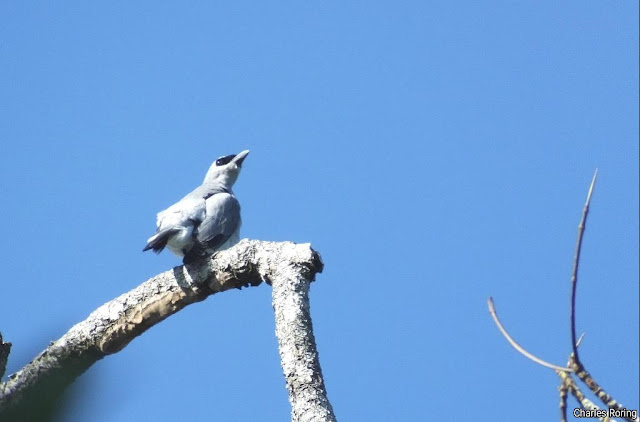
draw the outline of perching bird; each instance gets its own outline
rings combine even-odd
[[[149,238],[143,252],[151,249],[158,254],[167,246],[174,254],[184,257],[183,263],[190,263],[206,253],[228,248],[239,241],[239,231],[241,224],[240,205],[231,189],[241,171],[241,166],[249,151],[245,150],[236,155],[231,155],[220,157],[212,164],[207,173],[202,184],[179,201],[157,215],[157,227],[156,234]]]

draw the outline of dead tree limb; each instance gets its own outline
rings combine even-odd
[[[43,400],[54,401],[65,388],[97,361],[124,348],[128,343],[151,327],[190,304],[204,300],[211,295],[235,288],[256,286],[266,281],[274,286],[273,302],[277,320],[298,308],[307,312],[295,315],[305,319],[288,318],[277,326],[279,345],[303,344],[314,353],[314,358],[305,362],[314,376],[309,379],[296,367],[294,371],[290,371],[291,350],[285,349],[280,352],[289,390],[292,405],[305,409],[298,420],[303,420],[305,414],[328,414],[333,416],[322,378],[309,316],[307,292],[309,284],[322,269],[322,263],[318,253],[307,244],[296,244],[289,242],[265,242],[245,239],[230,249],[218,252],[209,259],[186,266],[179,266],[155,276],[134,289],[106,303],[90,314],[88,318],[72,327],[64,336],[52,343],[31,362],[0,385],[0,420],[23,420],[35,403]],[[300,324],[305,330],[289,330],[281,324]],[[309,396],[310,403],[303,403],[307,398],[306,391],[318,391],[325,394]],[[289,381],[290,374],[297,378],[295,384]],[[327,417],[319,420],[335,420]],[[297,286],[291,291],[288,286]]]
[[[5,375],[6,365],[12,344],[8,342],[3,342],[2,334],[0,332],[0,379]]]
[[[292,410],[292,421],[335,421],[336,419],[326,393],[313,333],[308,296],[310,283],[309,277],[304,274],[305,270],[296,269],[286,264],[277,266],[279,271],[273,282],[273,307],[275,312],[276,332],[279,344],[280,355]],[[284,257],[285,262],[298,262],[301,260]],[[321,268],[322,264],[319,255],[315,255],[318,260],[316,266]]]

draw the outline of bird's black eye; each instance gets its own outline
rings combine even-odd
[[[216,162],[216,166],[220,166],[228,164],[235,156],[236,155],[227,155],[229,156],[224,156],[217,159]]]

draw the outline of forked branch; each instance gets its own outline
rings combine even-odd
[[[632,422],[638,422],[637,410],[631,411],[627,409],[610,395],[591,377],[578,357],[578,347],[582,337],[576,340],[576,313],[575,309],[578,274],[582,245],[590,204],[598,173],[596,169],[593,177],[589,189],[579,225],[575,249],[571,279],[570,312],[570,320],[572,353],[567,367],[563,367],[546,362],[530,353],[517,343],[508,333],[498,318],[492,298],[488,300],[489,311],[500,331],[510,344],[519,352],[528,358],[545,367],[553,369],[562,380],[560,388],[560,399],[561,420],[566,421],[566,398],[569,391],[580,403],[583,408],[589,410],[598,410],[598,407],[585,396],[577,385],[570,373],[574,373],[616,416]]]
[[[264,280],[273,285],[273,300],[278,327],[278,310],[285,310],[288,316],[299,308],[306,309],[305,321],[300,322],[306,330],[277,330],[279,344],[305,345],[304,351],[313,355],[313,359],[305,360],[305,373],[297,365],[291,370],[289,364],[289,349],[280,351],[292,405],[304,410],[298,421],[312,415],[317,420],[335,421],[326,393],[311,327],[307,292],[309,284],[322,269],[321,257],[307,244],[296,245],[290,242],[264,242],[246,239],[229,249],[217,252],[214,256],[192,265],[179,266],[153,277],[136,288],[101,306],[85,320],[75,325],[60,339],[52,343],[30,363],[0,385],[0,420],[31,420],[29,413],[45,396],[50,403],[71,383],[97,361],[124,348],[128,343],[151,327],[190,304],[204,300],[211,295],[231,289],[260,285]],[[301,286],[303,295],[294,296],[289,288],[292,284]],[[309,391],[314,391],[309,403],[304,402]],[[313,375],[311,379],[306,378],[307,373]],[[316,415],[328,415],[323,418]]]
[[[571,368],[559,366],[545,361],[537,357],[525,349],[512,338],[506,330],[499,319],[494,305],[493,298],[490,297],[488,300],[489,311],[494,321],[501,332],[508,342],[520,353],[531,360],[540,365],[557,371],[566,372],[570,372],[574,371]]]

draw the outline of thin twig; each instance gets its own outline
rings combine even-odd
[[[564,372],[556,371],[557,375],[562,379],[561,388],[562,388],[571,393],[574,398],[579,402],[582,409],[589,410],[599,410],[600,408],[591,401],[584,395],[575,381],[570,374]],[[599,418],[599,420],[603,421],[608,419]]]
[[[568,388],[564,382],[562,382],[559,388],[560,402],[560,406],[559,404],[561,416],[561,422],[567,422],[567,390]]]
[[[581,362],[575,362],[570,366],[575,369],[576,376],[591,390],[602,403],[610,409],[613,409],[619,412],[628,412],[628,409],[621,403],[616,400],[600,386],[584,367]],[[636,416],[635,418],[630,415],[626,415],[623,413],[622,419],[633,422],[638,422],[640,419]]]
[[[490,296],[488,302],[489,311],[494,321],[503,335],[512,346],[519,352],[526,357],[535,362],[543,366],[557,371],[568,372],[573,372],[572,368],[563,367],[549,363],[535,356],[527,351],[521,346],[511,337],[503,326],[498,317],[493,300]]]
[[[571,300],[570,307],[571,341],[572,348],[575,361],[577,363],[579,362],[575,323],[575,306],[579,264],[582,242],[586,224],[587,217],[589,210],[590,203],[597,176],[598,170],[596,169],[592,179],[585,204],[583,210],[581,220],[578,227],[578,232],[575,250],[572,273],[571,280]]]

